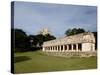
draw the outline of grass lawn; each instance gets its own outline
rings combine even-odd
[[[35,52],[31,52],[15,53],[14,56],[15,56],[14,59],[14,72],[17,73],[27,73],[31,72],[30,73],[37,72],[41,72],[56,71],[60,71],[75,70],[90,69],[95,69],[97,66],[97,59],[96,57],[82,58],[67,58],[63,57],[49,56],[45,55],[42,51],[33,51]]]

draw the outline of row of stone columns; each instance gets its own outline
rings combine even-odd
[[[78,51],[82,49],[80,48],[79,50],[79,44],[69,44],[67,45],[63,45],[51,46],[43,47],[43,50],[46,51]]]

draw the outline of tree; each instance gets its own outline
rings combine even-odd
[[[56,37],[52,35],[48,34],[47,33],[44,37],[44,42],[47,41],[56,39]]]
[[[43,44],[44,40],[44,35],[40,34],[39,34],[37,35],[36,36],[37,41],[38,39],[37,44],[39,44],[41,46]]]
[[[55,39],[57,38],[52,35],[48,34],[45,35],[39,34],[37,35],[36,36],[37,42],[40,46],[44,43],[43,42]]]
[[[65,31],[65,35],[67,35],[68,36],[77,34],[85,32],[85,30],[81,28],[76,29],[78,28],[75,28],[71,29],[67,29],[69,30]]]
[[[28,37],[24,31],[20,29],[14,29],[14,42],[15,48],[20,48],[22,50],[29,48],[29,41]]]
[[[42,49],[43,42],[55,39],[56,38],[52,35],[48,34],[44,35],[40,34],[36,35],[31,35],[27,36],[27,34],[21,29],[13,29],[11,30],[12,38],[14,40],[11,40],[15,42],[12,42],[13,49],[14,47],[15,49],[15,50],[19,51],[23,51],[34,50],[38,49],[38,51],[41,47]],[[39,49],[37,48],[40,47]]]
[[[35,36],[37,35],[29,35],[28,37],[30,41],[30,44],[32,39],[32,45],[35,47],[37,45],[38,41],[37,37]]]

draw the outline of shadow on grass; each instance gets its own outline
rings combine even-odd
[[[16,63],[26,61],[32,59],[26,56],[16,56],[18,57],[14,57],[14,63]]]

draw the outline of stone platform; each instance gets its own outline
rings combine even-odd
[[[68,58],[71,57],[86,57],[97,56],[97,52],[95,51],[91,52],[91,51],[87,52],[45,52],[43,53],[51,56],[55,56],[68,57]]]

